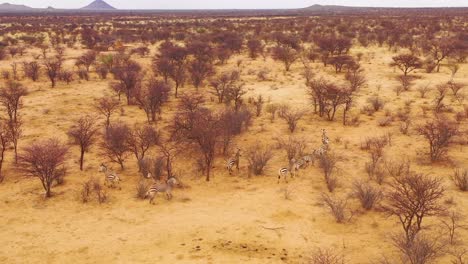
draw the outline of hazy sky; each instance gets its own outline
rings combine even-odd
[[[297,8],[309,6],[314,4],[333,5],[364,6],[406,7],[424,7],[447,6],[468,6],[468,0],[375,0],[284,0],[107,0],[105,1],[117,8],[124,9],[207,9],[260,8]],[[43,7],[52,6],[58,8],[76,8],[84,6],[94,0],[3,0],[6,2],[17,4],[22,4],[34,7]]]

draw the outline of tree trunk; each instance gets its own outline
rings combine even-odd
[[[80,154],[80,170],[83,171],[84,155],[85,152],[84,149],[81,149]]]

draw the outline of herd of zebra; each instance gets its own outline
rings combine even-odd
[[[322,128],[322,144],[319,148],[314,150],[310,155],[306,155],[299,159],[292,159],[287,167],[281,167],[278,171],[278,184],[283,177],[286,183],[288,175],[292,178],[297,175],[299,170],[305,168],[310,164],[313,164],[314,160],[322,156],[327,153],[329,146],[329,139],[326,134],[326,130]],[[175,177],[169,177],[165,183],[155,183],[149,187],[145,195],[145,199],[149,199],[150,204],[152,204],[155,198],[158,193],[165,193],[167,199],[172,199],[172,188],[179,183]],[[105,185],[113,188],[118,186],[120,190],[120,183],[122,180],[118,175],[118,174],[108,169],[108,168],[103,162],[100,166],[99,171],[105,174]],[[228,159],[226,167],[230,175],[232,174],[234,167],[239,171],[239,163],[241,155],[241,149],[237,148],[235,155]],[[145,178],[152,178],[151,172]]]
[[[169,177],[165,183],[155,183],[150,186],[147,191],[145,195],[145,199],[149,199],[150,204],[153,204],[155,198],[158,193],[165,193],[166,197],[168,200],[172,198],[172,188],[178,184],[177,178],[173,177]],[[101,164],[99,170],[100,172],[104,173],[105,177],[105,185],[113,188],[118,186],[120,190],[120,182],[122,181],[118,174],[108,169],[108,168],[105,164]],[[150,171],[145,177],[149,179],[152,178]]]
[[[313,164],[314,160],[326,154],[329,148],[329,139],[326,133],[326,129],[322,129],[322,144],[319,148],[314,150],[311,154],[306,155],[299,159],[292,159],[287,167],[281,167],[278,171],[278,184],[283,177],[287,184],[287,176],[290,174],[291,178],[297,175],[299,170],[305,168],[310,164]],[[241,156],[240,153],[241,150],[238,147],[234,156],[228,159],[226,168],[231,176],[234,166],[239,171],[239,161]]]

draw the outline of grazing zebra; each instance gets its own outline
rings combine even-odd
[[[156,183],[151,186],[148,190],[145,195],[145,199],[148,198],[150,199],[148,203],[153,204],[153,201],[157,194],[158,193],[165,193],[168,200],[173,198],[172,197],[172,190],[174,186],[178,184],[178,180],[174,177],[170,177],[166,182],[167,183],[160,184],[162,183]]]
[[[235,155],[228,160],[226,168],[228,169],[230,175],[232,174],[233,168],[235,165],[237,169],[239,172],[239,167],[240,153],[240,149],[238,148]]]
[[[120,181],[122,181],[118,175],[114,172],[109,170],[108,169],[106,165],[102,163],[100,166],[99,171],[104,173],[105,177],[105,185],[114,188],[116,183],[119,187],[119,189],[121,189],[120,185]]]
[[[287,176],[290,172],[290,171],[287,167],[283,167],[279,169],[278,174],[278,185],[282,176],[287,184],[288,180],[287,182]]]

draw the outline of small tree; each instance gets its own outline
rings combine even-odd
[[[213,89],[212,93],[217,96],[218,100],[218,103],[223,103],[226,96],[229,91],[235,84],[237,82],[240,80],[240,75],[238,71],[234,71],[230,72],[225,72],[214,78],[210,81],[210,84]]]
[[[127,143],[128,139],[131,135],[131,131],[127,125],[123,123],[118,124],[110,125],[106,132],[105,132],[103,141],[101,144],[101,148],[104,155],[111,161],[120,164],[122,171],[124,168],[124,162],[128,155],[131,150]]]
[[[87,73],[89,73],[91,65],[95,63],[97,56],[98,55],[96,51],[91,50],[89,51],[88,51],[78,58],[75,64],[79,67],[82,66],[85,68]]]
[[[284,64],[286,72],[287,71],[289,71],[293,63],[299,58],[298,53],[295,49],[294,49],[289,46],[285,45],[283,46],[278,46],[273,49],[273,53],[272,55],[274,59],[280,61]]]
[[[446,154],[451,138],[458,134],[458,127],[457,123],[444,119],[441,117],[437,117],[430,121],[426,122],[426,124],[419,126],[417,130],[418,130],[419,134],[425,137],[429,144],[429,154],[432,161],[436,161],[443,157]]]
[[[125,92],[127,100],[127,104],[130,105],[132,97],[136,88],[140,85],[142,76],[142,68],[140,64],[135,61],[128,59],[120,61],[112,70],[113,75],[114,73],[114,77],[117,81],[116,85],[117,84],[121,91]]]
[[[44,67],[45,65],[47,75],[51,83],[52,88],[54,88],[56,84],[56,81],[59,76],[62,66],[62,61],[59,59],[53,59],[49,58],[44,61]]]
[[[105,118],[105,125],[106,129],[109,128],[111,115],[119,109],[120,104],[118,100],[113,98],[106,97],[102,97],[104,98],[99,99],[95,107]]]
[[[97,133],[98,133],[98,129],[93,118],[89,116],[85,116],[78,119],[75,125],[70,128],[68,132],[69,137],[72,139],[73,143],[80,146],[80,160],[79,158],[80,166],[80,170],[83,171],[84,156],[85,152],[88,152],[90,148],[95,142]]]
[[[394,177],[394,181],[390,185],[390,189],[386,196],[386,203],[384,209],[389,215],[398,217],[404,232],[407,243],[413,241],[422,227],[423,220],[428,217],[440,214],[443,210],[440,201],[444,194],[444,189],[440,180],[426,175],[411,173],[398,177]]]
[[[154,78],[152,78],[142,87],[137,88],[135,92],[135,97],[137,104],[146,112],[148,122],[156,122],[156,114],[159,113],[160,115],[162,105],[168,100],[169,94],[171,87],[167,84]]]
[[[129,147],[134,154],[137,160],[143,160],[147,151],[153,146],[157,145],[159,142],[159,134],[154,127],[147,125],[138,127],[136,127],[132,130],[130,135],[127,140]]]
[[[5,155],[5,153],[11,141],[11,137],[8,125],[1,121],[0,126],[0,183],[4,181],[4,176],[2,172],[3,163]]]
[[[404,76],[406,76],[411,72],[416,69],[421,67],[423,65],[422,64],[421,60],[417,57],[411,54],[401,54],[393,57],[393,62],[389,65],[393,66],[397,67],[403,72]]]
[[[39,79],[40,69],[41,69],[40,64],[36,61],[33,61],[29,62],[23,62],[23,69],[25,76],[29,78],[34,82],[35,82]]]
[[[23,149],[23,153],[19,156],[20,166],[23,171],[29,176],[38,178],[41,182],[43,187],[46,192],[45,197],[47,198],[51,197],[51,190],[53,182],[63,177],[65,173],[65,169],[63,166],[68,149],[65,145],[56,139],[45,140],[37,141],[28,146]]]

